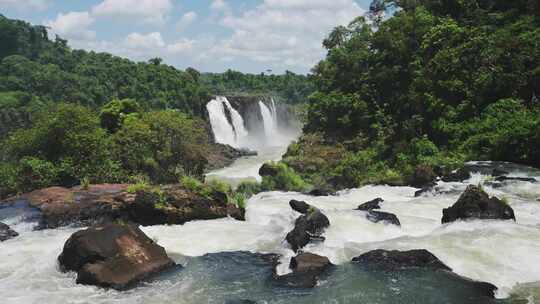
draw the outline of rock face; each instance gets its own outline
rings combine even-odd
[[[257,155],[257,152],[245,149],[237,149],[228,145],[216,143],[210,146],[209,153],[207,158],[208,162],[206,169],[208,171],[220,169],[226,167],[230,165],[237,159],[246,156],[252,156]],[[213,138],[213,134],[211,134],[211,138]],[[212,133],[211,129],[209,132]]]
[[[470,178],[471,176],[470,170],[466,168],[461,168],[457,170],[446,174],[442,175],[442,180],[445,182],[461,182]]]
[[[16,231],[12,230],[9,226],[5,224],[0,222],[0,242],[2,242],[13,238],[18,236],[19,235]]]
[[[310,253],[302,253],[291,259],[289,267],[292,271],[291,273],[277,277],[278,282],[286,285],[292,287],[310,288],[315,287],[320,276],[330,268],[333,266],[327,257],[325,257]]]
[[[380,204],[381,203],[385,201],[381,198],[377,198],[372,200],[358,206],[357,210],[366,211],[370,211],[376,209],[381,209]]]
[[[327,217],[318,209],[307,204],[307,209],[306,214],[296,219],[294,229],[286,235],[286,239],[287,241],[295,252],[307,245],[311,241],[324,241],[322,234],[327,227],[329,227],[330,223]],[[300,210],[304,210],[305,207],[302,203]]]
[[[478,282],[458,275],[452,272],[452,269],[446,265],[430,252],[421,248],[420,250],[398,251],[376,250],[365,253],[357,257],[353,258],[352,262],[360,264],[370,269],[378,270],[387,272],[404,271],[411,269],[424,269],[432,271],[442,271],[451,274],[453,277],[477,292],[481,296],[493,299],[497,288],[492,284],[485,282]]]
[[[375,268],[389,271],[409,268],[427,268],[435,270],[446,270],[451,271],[451,268],[442,263],[438,258],[428,251],[423,249],[418,250],[402,251],[396,251],[376,250],[365,253],[357,257],[353,258],[352,262],[360,263]]]
[[[515,221],[515,217],[513,209],[509,205],[495,197],[491,197],[477,186],[470,185],[460,197],[456,203],[452,206],[443,210],[442,224],[458,220],[475,219],[494,219],[509,220],[511,219]]]
[[[289,203],[292,209],[302,214],[307,214],[311,206],[305,202],[303,201],[291,200]]]
[[[279,170],[274,166],[272,164],[266,163],[264,164],[263,164],[259,170],[259,175],[263,177],[265,176],[274,177],[279,174]]]
[[[435,182],[437,177],[434,171],[430,166],[425,166],[421,165],[416,167],[412,177],[410,181],[410,185],[417,188],[423,188],[427,186],[433,185]]]
[[[38,229],[52,229],[68,225],[83,226],[102,225],[120,220],[126,222],[135,222],[145,226],[165,224],[182,224],[191,220],[223,218],[229,216],[243,221],[245,211],[232,204],[227,203],[226,195],[219,193],[214,193],[211,198],[202,196],[179,185],[162,186],[162,198],[155,193],[142,191],[132,194],[127,191],[129,185],[104,184],[106,185],[91,185],[89,189],[53,187],[34,191],[23,195],[17,199],[27,201],[31,207],[37,209],[41,214]]]
[[[136,226],[111,224],[104,226],[91,228],[74,233],[65,244],[62,252],[58,259],[62,271],[77,271],[77,283],[121,290],[127,289],[142,280],[176,265],[167,255],[164,249],[149,238]]]
[[[400,222],[396,215],[391,213],[370,210],[366,215],[366,218],[370,221],[375,223],[384,222],[395,225],[400,226]]]

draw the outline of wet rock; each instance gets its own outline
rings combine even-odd
[[[319,210],[314,208],[310,208],[308,213],[299,217],[295,222],[295,226],[293,230],[287,234],[286,239],[287,241],[295,252],[302,248],[312,241],[324,241],[322,234],[327,227],[329,227],[330,223],[327,217]]]
[[[509,205],[495,197],[491,197],[480,188],[478,186],[470,185],[460,197],[456,203],[452,206],[443,210],[442,224],[458,220],[475,219],[488,219],[515,220],[514,210]]]
[[[509,174],[510,173],[506,171],[501,169],[495,168],[494,168],[491,175],[496,177],[500,176],[504,176]]]
[[[267,176],[272,177],[274,177],[279,174],[279,170],[275,165],[268,163],[264,163],[259,170],[259,175],[263,177]]]
[[[465,168],[460,168],[460,169],[447,173],[442,176],[442,180],[445,182],[461,182],[467,180],[471,178],[471,172],[469,169]]]
[[[127,225],[110,224],[105,226],[98,226],[79,231],[73,234],[65,244],[62,252],[58,259],[61,270],[66,272],[71,271],[77,272],[77,283],[121,290],[129,288],[142,280],[176,265],[167,255],[164,249],[149,238],[137,226]]]
[[[414,195],[415,197],[419,197],[426,193],[428,193],[434,191],[437,184],[433,182],[421,188],[423,189],[416,191]]]
[[[0,222],[0,242],[2,242],[13,238],[18,236],[19,235],[16,231],[12,230],[9,226],[5,224]]]
[[[438,259],[438,258],[428,251],[423,249],[404,251],[389,251],[380,249],[378,250],[370,251],[352,259],[353,262],[360,263],[367,266],[388,271],[398,270],[408,268],[427,268],[435,270],[446,270],[450,271],[453,270]]]
[[[355,210],[368,211],[376,209],[380,209],[380,203],[384,202],[385,201],[381,198],[377,198],[360,205],[359,205],[357,209]]]
[[[227,304],[256,304],[256,302],[250,300],[244,299],[237,299],[233,300],[228,300],[224,303]]]
[[[317,255],[310,253],[302,253],[291,259],[289,267],[293,272],[282,276],[278,276],[277,279],[280,283],[291,287],[308,288],[315,287],[320,276],[333,266],[327,257]]]
[[[237,149],[231,146],[223,144],[217,143],[210,145],[207,157],[208,162],[205,169],[208,171],[220,169],[228,166],[232,164],[236,159],[247,156],[252,156],[257,155],[257,152],[246,149]],[[210,129],[209,132],[213,132]]]
[[[517,181],[526,182],[535,183],[538,181],[534,178],[522,177],[512,177],[504,176],[500,176],[495,179],[495,180],[500,182],[511,181]]]
[[[316,189],[312,189],[310,192],[306,193],[311,196],[327,196],[334,195],[334,192],[328,189],[320,188],[314,188]]]
[[[289,203],[292,209],[298,212],[306,215],[311,207],[310,205],[303,201],[291,200]]]
[[[412,187],[421,188],[425,187],[432,184],[436,181],[437,176],[431,166],[421,165],[420,165],[416,167],[409,183]]]
[[[411,269],[424,269],[434,271],[442,271],[447,273],[463,284],[476,291],[479,296],[485,297],[493,299],[496,291],[497,287],[490,283],[475,281],[458,275],[452,272],[452,269],[446,265],[430,252],[424,249],[404,251],[389,251],[380,249],[365,253],[352,259],[352,263],[357,263],[369,269],[384,271],[388,272],[403,271]]]
[[[400,222],[396,215],[391,213],[371,210],[366,214],[366,218],[370,221],[374,223],[384,222],[387,223],[395,225],[400,226]]]

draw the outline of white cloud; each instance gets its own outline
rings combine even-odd
[[[144,23],[158,25],[163,25],[166,21],[173,6],[170,0],[105,0],[92,8],[93,15],[100,17],[106,17],[128,19],[132,22],[134,18],[140,18]]]
[[[265,0],[262,4],[251,10],[246,11],[239,15],[225,15],[221,20],[222,25],[233,30],[232,36],[222,41],[209,51],[208,57],[218,56],[247,58],[254,61],[264,63],[274,67],[280,67],[287,66],[308,69],[319,61],[325,53],[322,47],[322,41],[333,28],[339,25],[345,25],[364,12],[354,0]],[[217,0],[213,3],[224,1]]]
[[[226,10],[229,8],[227,3],[223,0],[213,0],[210,7],[211,7],[212,10]]]
[[[88,12],[71,12],[64,14],[58,14],[56,19],[51,21],[45,21],[46,26],[50,27],[50,32],[57,34],[63,38],[69,39],[84,40],[90,40],[95,38],[96,34],[95,32],[88,29],[91,24],[93,24],[94,20]]]
[[[160,33],[158,32],[154,32],[148,34],[132,33],[127,36],[124,41],[125,46],[129,48],[138,49],[153,49],[165,47],[165,43]]]
[[[32,9],[43,10],[47,8],[49,4],[49,0],[0,0],[0,8],[14,8],[22,10]]]
[[[195,12],[191,11],[186,13],[185,13],[178,22],[177,21],[176,27],[178,31],[182,31],[186,29],[188,27],[196,20],[198,16]]]

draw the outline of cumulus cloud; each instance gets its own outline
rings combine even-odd
[[[89,26],[93,24],[94,20],[88,12],[70,12],[65,14],[60,13],[55,20],[46,21],[45,25],[49,27],[51,32],[60,36],[67,39],[84,40],[88,40],[96,38],[96,33],[88,29]]]
[[[178,31],[182,31],[186,29],[188,27],[196,20],[198,16],[195,12],[191,11],[186,13],[185,13],[178,22],[177,21],[176,27]]]
[[[254,61],[267,63],[274,66],[295,66],[305,68],[311,68],[325,53],[320,43],[335,26],[347,24],[356,17],[365,13],[354,0],[265,0],[262,4],[251,10],[246,11],[238,15],[226,15],[222,19],[220,24],[234,31],[230,38],[222,40],[219,45],[209,51],[215,56],[236,57],[244,57]]]
[[[223,0],[213,0],[210,7],[213,10],[221,11],[226,10],[229,8],[227,3]]]
[[[49,4],[49,0],[0,0],[0,8],[14,8],[22,10],[32,9],[43,10],[47,8]]]
[[[137,18],[148,24],[161,25],[165,23],[173,6],[170,0],[105,0],[92,8],[92,14],[99,17],[107,17],[127,19],[133,20],[133,18]]]

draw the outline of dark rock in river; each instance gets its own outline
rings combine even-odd
[[[495,197],[491,197],[479,187],[472,185],[470,185],[460,197],[456,203],[452,206],[443,210],[442,224],[458,220],[475,219],[490,219],[515,220],[514,210],[509,205]]]
[[[324,231],[330,224],[328,218],[318,209],[311,207],[307,214],[303,215],[296,219],[294,229],[287,234],[286,239],[287,241],[295,252],[307,245],[311,241],[324,241],[324,237],[321,236]]]
[[[429,185],[433,184],[436,180],[437,177],[432,167],[423,165],[418,165],[415,169],[410,181],[410,185],[417,188],[422,188]]]
[[[307,214],[309,209],[312,207],[304,201],[291,200],[289,203],[292,209],[298,212],[303,214]]]
[[[385,201],[381,198],[377,198],[360,205],[359,205],[357,209],[355,210],[368,211],[376,209],[380,209],[380,203],[384,202]]]
[[[310,253],[302,253],[291,259],[289,267],[293,272],[282,276],[278,276],[276,279],[281,283],[291,287],[310,288],[315,287],[320,276],[333,266],[327,257],[325,257]]]
[[[366,218],[373,223],[384,222],[395,225],[400,226],[400,222],[396,215],[391,213],[370,210],[366,215]]]
[[[510,173],[508,172],[507,171],[496,168],[494,168],[491,175],[496,177],[498,176],[502,176],[507,175]]]
[[[497,287],[490,283],[474,281],[470,279],[460,276],[452,272],[452,269],[446,265],[430,252],[424,249],[404,251],[389,251],[380,249],[365,253],[352,259],[352,263],[357,263],[369,269],[380,270],[388,272],[401,271],[405,271],[409,269],[423,269],[435,271],[441,271],[449,273],[457,280],[474,290],[481,296],[493,299]]]
[[[414,195],[415,197],[419,197],[426,193],[428,193],[434,191],[437,184],[433,182],[421,188],[423,189],[416,191]]]
[[[495,179],[495,180],[500,182],[511,181],[517,181],[534,183],[538,181],[534,178],[522,177],[512,177],[504,176],[500,176]]]
[[[19,235],[16,231],[12,230],[9,226],[5,224],[0,222],[0,242],[2,242],[13,238],[18,236]]]
[[[469,179],[471,176],[470,170],[466,168],[460,168],[460,169],[447,173],[442,176],[442,180],[445,182],[461,182]]]
[[[274,177],[279,174],[279,170],[275,165],[268,163],[264,163],[259,170],[259,175],[263,177],[267,176],[272,177]]]
[[[137,226],[110,224],[103,226],[97,226],[74,233],[65,244],[62,252],[58,259],[62,271],[77,271],[77,283],[121,290],[127,289],[142,280],[176,265],[167,255],[164,249],[149,238]]]
[[[308,192],[307,194],[311,196],[327,196],[334,195],[334,192],[328,189],[320,188],[315,188]]]
[[[370,251],[352,259],[353,262],[360,263],[369,267],[390,271],[414,267],[419,268],[427,268],[435,270],[441,269],[450,271],[453,270],[438,259],[438,258],[428,251],[423,249],[419,250],[401,251],[393,250],[395,251],[389,251],[380,249],[378,250]]]
[[[247,156],[252,156],[257,155],[257,152],[246,149],[237,149],[228,145],[216,143],[211,145],[210,144],[209,152],[207,157],[208,163],[205,170],[209,171],[219,169],[226,167],[232,164],[236,159]]]

